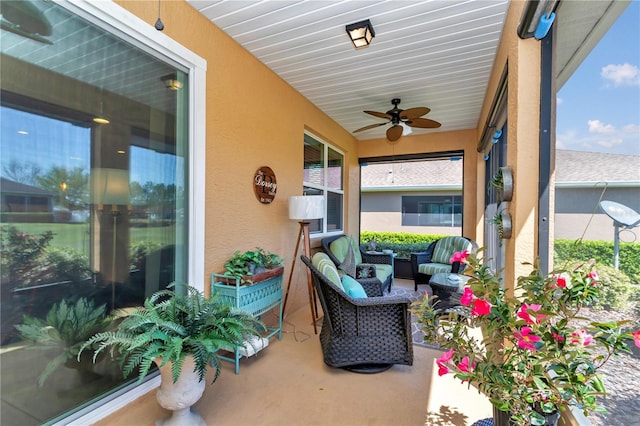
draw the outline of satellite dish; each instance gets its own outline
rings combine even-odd
[[[618,225],[630,228],[640,225],[640,214],[627,206],[611,201],[605,200],[600,202],[600,206],[604,212],[618,224]]]
[[[632,209],[624,205],[612,201],[604,200],[600,202],[600,206],[605,213],[614,221],[614,266],[616,270],[619,269],[619,241],[620,227],[629,228],[633,228],[640,225],[640,215]]]

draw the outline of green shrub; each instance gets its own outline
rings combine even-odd
[[[637,286],[633,284],[627,275],[611,266],[596,263],[596,267],[599,277],[599,285],[601,286],[600,297],[592,307],[597,309],[601,309],[621,311],[625,311],[628,307],[628,303],[632,296],[637,290]]]
[[[50,265],[50,269],[55,276],[52,280],[58,279],[63,280],[69,280],[74,282],[78,282],[84,279],[91,277],[91,270],[89,266],[89,257],[69,247],[50,247],[46,249],[45,258],[46,264]]]
[[[129,250],[130,262],[130,269],[144,269],[145,265],[146,258],[151,252],[159,250],[161,247],[159,243],[152,241],[142,240],[131,243]]]
[[[595,259],[599,264],[613,266],[614,259],[613,243],[604,241],[583,241],[555,239],[554,256],[554,264],[559,266],[572,259],[583,259],[581,260]],[[619,246],[619,269],[623,272],[635,283],[640,283],[640,243],[625,243],[621,242]]]
[[[406,258],[410,257],[410,253],[424,251],[429,244],[445,236],[443,235],[432,235],[405,233],[385,232],[363,231],[360,236],[360,242],[366,247],[370,240],[375,237],[377,251],[378,250],[390,249],[397,253],[399,258]]]

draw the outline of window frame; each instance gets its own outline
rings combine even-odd
[[[89,0],[62,0],[57,2],[60,6],[101,27],[105,30],[170,63],[184,67],[189,79],[188,147],[189,151],[188,170],[188,234],[188,250],[187,277],[190,284],[203,292],[205,283],[204,264],[204,205],[195,201],[205,199],[205,181],[206,127],[206,81],[207,61],[202,58],[117,4],[112,2],[97,2]],[[131,387],[125,387],[111,394],[105,399],[99,399],[94,403],[86,406],[70,416],[58,419],[53,424],[66,425],[71,421],[76,424],[93,424],[127,405],[141,396],[158,387],[160,383],[160,376],[158,375],[141,384]]]
[[[331,144],[320,137],[306,130],[303,133],[323,146],[323,157],[324,161],[323,168],[323,179],[324,181],[322,185],[315,184],[304,180],[304,151],[303,154],[303,195],[307,195],[304,189],[306,187],[321,191],[324,198],[325,217],[321,220],[322,230],[309,233],[314,237],[320,237],[334,235],[344,233],[345,223],[345,163],[346,155],[342,150]],[[341,218],[341,229],[332,230],[328,230],[328,222],[327,218],[328,214],[328,192],[341,195],[342,199],[342,207],[340,212]],[[328,184],[329,174],[329,149],[330,149],[342,156],[341,173],[341,189],[330,188]],[[303,152],[304,150],[304,137],[303,139]]]

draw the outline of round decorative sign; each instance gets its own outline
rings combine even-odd
[[[270,204],[274,199],[276,194],[277,186],[275,174],[270,167],[265,166],[259,168],[256,172],[254,178],[254,192],[258,201],[264,204]]]

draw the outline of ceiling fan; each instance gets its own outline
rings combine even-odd
[[[417,107],[404,110],[397,108],[401,101],[399,98],[395,98],[390,101],[395,107],[385,113],[373,111],[363,111],[366,113],[381,118],[389,120],[388,122],[370,125],[357,129],[353,133],[359,132],[371,129],[391,123],[392,125],[386,132],[387,139],[390,141],[397,141],[402,135],[403,131],[402,122],[411,127],[422,128],[439,128],[442,124],[436,121],[424,118],[419,118],[430,112],[430,109],[425,107]]]

